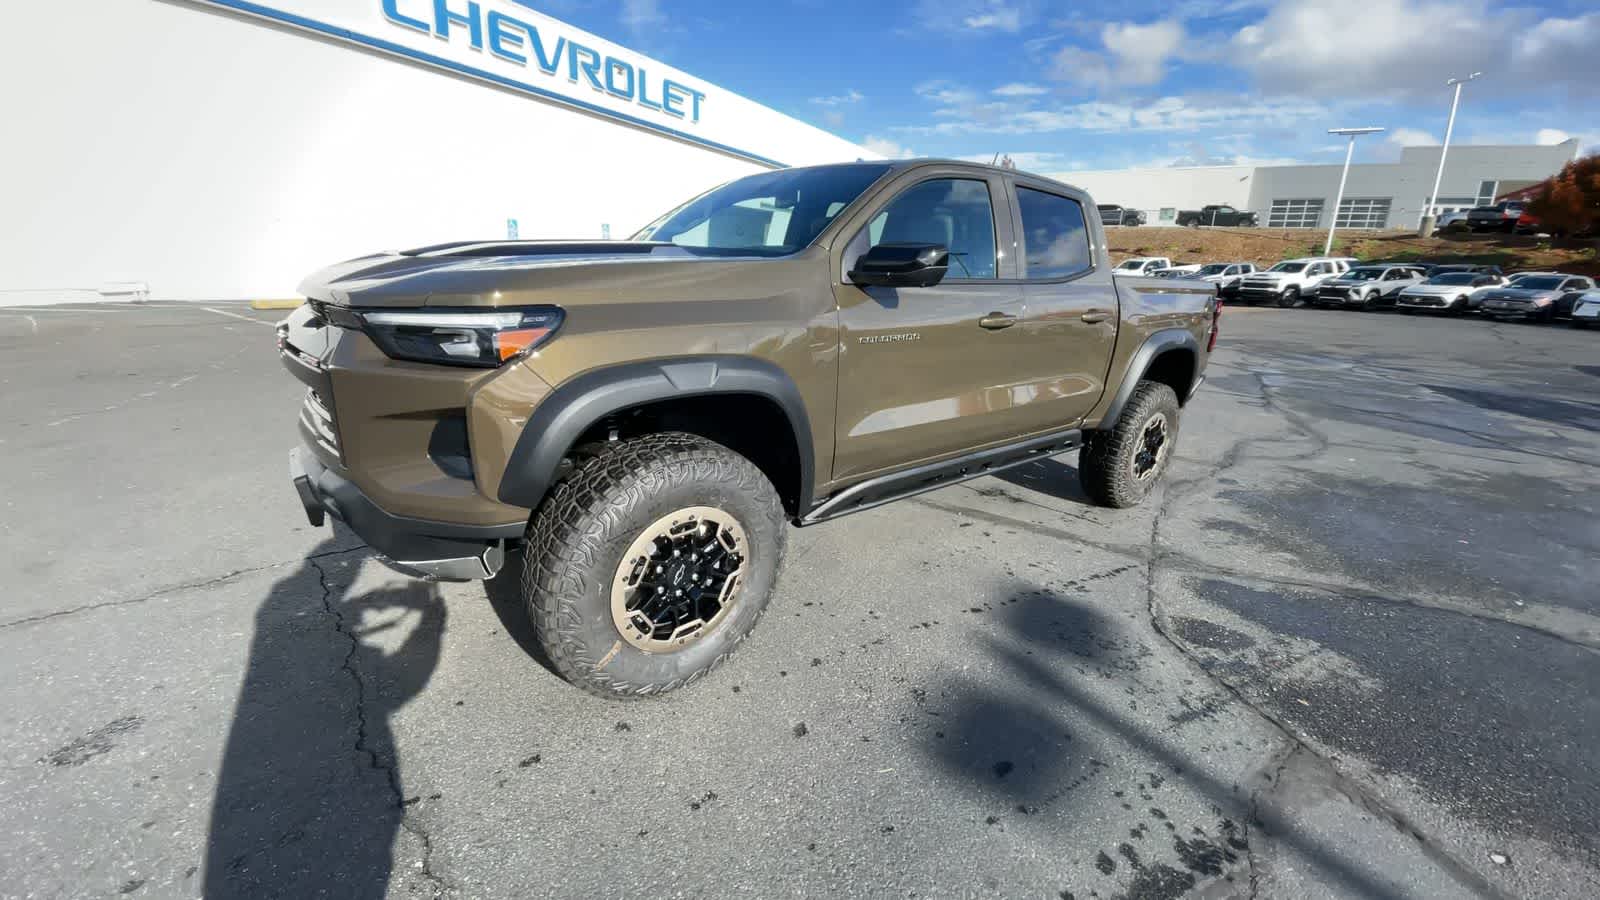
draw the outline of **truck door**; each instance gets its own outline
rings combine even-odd
[[[852,218],[841,233],[834,288],[839,308],[840,358],[834,478],[853,476],[956,453],[1021,435],[1014,388],[1028,333],[1018,326],[1024,311],[1009,247],[1013,244],[1009,203],[1001,177],[960,167],[920,167],[907,172],[874,203]],[[927,288],[862,287],[851,283],[846,274],[865,250],[887,241],[940,244],[950,249],[949,273],[939,285]]]
[[[1088,227],[1084,215],[1087,197],[1052,185],[1031,186],[1021,181],[1016,184],[1015,227],[1019,236],[1020,275],[1024,293],[1023,352],[1030,356],[1020,367],[1035,374],[1032,382],[1020,393],[1026,397],[1027,421],[1038,430],[1069,427],[1081,421],[1098,403],[1103,392],[1118,327],[1118,301],[1110,272],[1099,266],[1098,233]]]

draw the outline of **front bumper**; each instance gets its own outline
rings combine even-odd
[[[1521,304],[1515,305],[1504,305],[1499,301],[1486,301],[1480,307],[1480,312],[1486,316],[1495,317],[1515,318],[1530,317],[1541,313],[1547,308]]]
[[[466,581],[493,578],[503,565],[505,541],[521,538],[525,526],[519,523],[494,526],[478,526],[430,521],[395,515],[382,509],[347,479],[323,464],[305,447],[290,450],[289,475],[311,525],[321,527],[329,514],[345,524],[377,553],[384,562],[404,574],[436,581]]]
[[[1420,309],[1432,309],[1436,310],[1448,308],[1454,300],[1450,297],[1428,295],[1412,295],[1402,294],[1397,297],[1396,304],[1401,307]]]

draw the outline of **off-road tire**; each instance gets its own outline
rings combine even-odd
[[[1115,424],[1110,429],[1090,432],[1080,453],[1078,471],[1081,486],[1090,499],[1099,505],[1116,508],[1128,508],[1139,505],[1161,479],[1173,456],[1177,439],[1180,408],[1177,396],[1169,385],[1151,381],[1140,381]],[[1161,414],[1165,416],[1167,431],[1165,454],[1161,456],[1154,471],[1142,479],[1135,476],[1135,459],[1141,449],[1146,427]]]
[[[630,700],[667,693],[696,682],[723,663],[754,628],[770,599],[788,539],[785,512],[777,491],[759,468],[732,450],[697,436],[681,433],[663,433],[600,444],[555,485],[529,521],[521,589],[539,641],[554,669],[572,684],[601,697]],[[690,507],[711,507],[735,518],[749,540],[741,581],[725,619],[682,649],[651,653],[624,639],[612,616],[612,587],[625,552],[659,518]]]
[[[1281,308],[1292,308],[1301,304],[1301,292],[1297,286],[1288,286],[1278,295],[1277,305]]]

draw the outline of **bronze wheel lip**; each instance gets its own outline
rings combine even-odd
[[[749,542],[746,530],[732,513],[715,507],[699,506],[682,508],[662,516],[641,531],[623,555],[611,583],[611,619],[621,639],[636,648],[653,654],[681,651],[713,633],[725,621],[736,606],[744,572],[748,569]],[[716,609],[710,618],[702,617],[679,623],[665,639],[653,636],[655,623],[641,607],[638,595],[652,561],[664,588],[670,587],[678,596],[700,584],[717,585]],[[700,560],[684,560],[682,555],[697,540],[713,541],[738,564],[729,570],[703,574],[694,564]],[[705,602],[701,594],[689,603]],[[645,633],[643,627],[652,627],[651,633]]]

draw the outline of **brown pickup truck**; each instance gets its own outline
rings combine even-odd
[[[606,697],[662,694],[697,680],[720,664],[757,623],[774,589],[790,525],[807,526],[946,485],[1076,449],[1086,495],[1114,508],[1140,503],[1172,460],[1181,408],[1199,388],[1221,314],[1211,283],[1112,275],[1097,209],[1085,192],[1053,181],[977,164],[925,160],[844,164],[759,173],[721,186],[668,213],[627,242],[465,242],[353,259],[313,275],[301,288],[308,300],[278,327],[283,364],[307,387],[290,474],[313,525],[332,513],[399,571],[442,580],[494,578],[514,548],[529,613],[553,665],[574,684]]]

